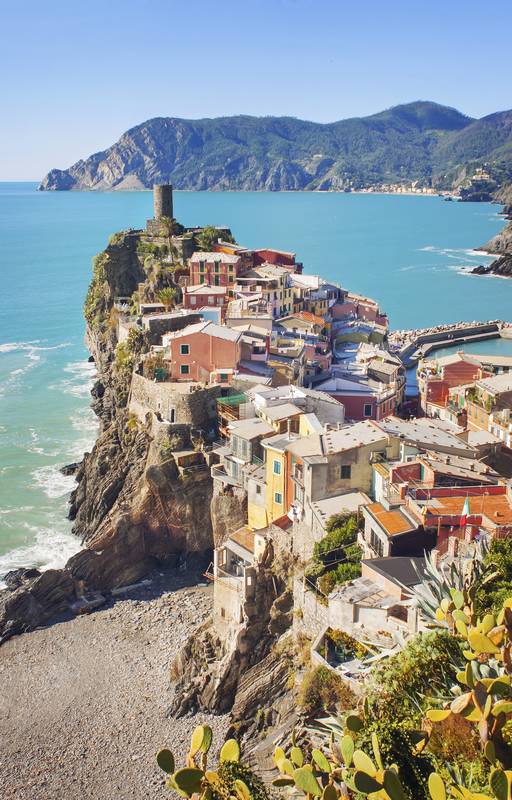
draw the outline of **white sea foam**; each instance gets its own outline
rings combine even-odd
[[[90,394],[96,373],[96,369],[94,364],[87,361],[81,361],[77,362],[69,362],[63,369],[64,372],[70,374],[71,377],[62,379],[55,384],[49,386],[50,389],[62,391],[65,394],[71,395],[78,398],[87,398]]]
[[[0,556],[0,576],[4,576],[8,571],[19,568],[36,567],[42,570],[62,567],[70,557],[80,550],[80,540],[67,531],[56,530],[54,526],[46,528],[39,528],[26,524],[25,529],[34,540],[31,544],[16,548],[5,554]],[[5,587],[5,583],[0,578],[0,588]]]
[[[68,494],[72,491],[76,484],[74,476],[65,476],[60,472],[60,468],[56,465],[48,465],[32,471],[31,475],[35,482],[44,492],[49,498],[54,499],[62,497]]]
[[[55,345],[45,345],[41,346],[44,340],[32,340],[27,342],[12,342],[0,344],[0,353],[6,353],[18,351],[48,351],[60,349],[70,346],[70,342],[66,342]]]

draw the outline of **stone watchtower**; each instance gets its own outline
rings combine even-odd
[[[154,212],[154,219],[157,220],[162,219],[162,217],[173,219],[173,189],[171,184],[155,184],[153,188]]]

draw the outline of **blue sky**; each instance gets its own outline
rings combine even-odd
[[[40,179],[51,167],[64,167],[112,144],[128,128],[154,116],[204,117],[237,114],[290,115],[322,122],[372,113],[396,104],[417,99],[429,99],[455,107],[475,117],[512,107],[508,40],[512,24],[511,0],[464,0],[267,0],[45,0],[1,0],[0,51],[0,179]]]

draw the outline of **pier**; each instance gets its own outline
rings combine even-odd
[[[428,330],[411,331],[402,347],[394,351],[400,358],[407,369],[416,365],[420,359],[426,357],[434,350],[446,347],[459,346],[471,342],[482,341],[499,338],[512,338],[512,328],[509,323],[498,320],[490,322],[456,323],[451,326],[442,326]],[[391,335],[391,345],[393,342],[393,335]]]

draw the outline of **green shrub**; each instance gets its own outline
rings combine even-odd
[[[300,689],[298,701],[300,706],[309,714],[324,710],[347,709],[352,708],[355,704],[355,696],[350,688],[341,677],[325,666],[319,666],[307,672],[304,677]]]
[[[347,545],[353,544],[356,541],[358,528],[356,516],[344,517],[342,522],[330,527],[327,534],[318,542],[314,546],[313,556],[316,561],[333,559],[335,556],[335,551]]]
[[[370,707],[374,716],[389,720],[393,719],[408,720],[414,724],[420,722],[429,698],[434,698],[446,693],[448,688],[455,680],[455,676],[463,660],[459,643],[448,631],[439,630],[420,634],[408,642],[399,653],[384,661],[373,670],[368,695]]]
[[[109,291],[109,287],[107,281],[105,267],[108,261],[108,254],[104,252],[96,255],[93,259],[93,276],[88,288],[84,305],[84,315],[87,322],[91,328],[96,329],[100,327],[107,310],[107,299]]]

